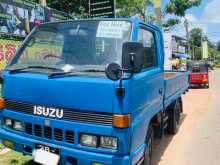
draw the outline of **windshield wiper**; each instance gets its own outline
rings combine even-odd
[[[73,71],[63,72],[65,71],[61,72],[58,72],[52,73],[48,75],[48,78],[55,78],[59,76],[63,76],[68,75],[74,73]]]
[[[48,78],[59,78],[60,76],[64,77],[69,76],[73,76],[82,75],[87,72],[104,72],[104,70],[92,69],[88,69],[86,70],[79,70],[64,72],[58,72],[52,73],[48,75]]]
[[[22,72],[26,72],[26,70],[31,69],[46,69],[53,70],[57,70],[61,71],[62,69],[57,68],[53,67],[41,66],[29,66],[25,67],[12,69],[9,69],[9,73],[12,74],[21,73]]]
[[[106,72],[104,70],[96,69],[87,69],[83,70],[80,70],[80,72]]]

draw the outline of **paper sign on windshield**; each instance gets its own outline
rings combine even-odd
[[[124,32],[125,32],[129,30],[130,24],[129,22],[121,21],[100,21],[99,25],[98,26],[97,33],[96,37],[111,38],[113,38],[122,39],[123,37]]]

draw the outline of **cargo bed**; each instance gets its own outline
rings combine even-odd
[[[189,72],[166,71],[164,73],[164,106],[167,107],[169,105],[184,93],[188,90],[189,85],[188,80],[189,82]]]

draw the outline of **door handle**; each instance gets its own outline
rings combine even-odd
[[[163,93],[163,91],[161,87],[158,92],[161,96]]]

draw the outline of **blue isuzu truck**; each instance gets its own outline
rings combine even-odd
[[[2,75],[3,91],[0,101],[0,138],[5,146],[27,155],[33,155],[35,161],[42,164],[93,165],[150,165],[154,138],[162,138],[164,131],[173,134],[177,132],[182,110],[182,102],[181,95],[188,90],[188,72],[182,72],[164,71],[164,49],[162,32],[158,26],[146,24],[135,18],[133,19],[111,19],[89,20],[79,20],[42,24],[35,28],[28,36]]]

